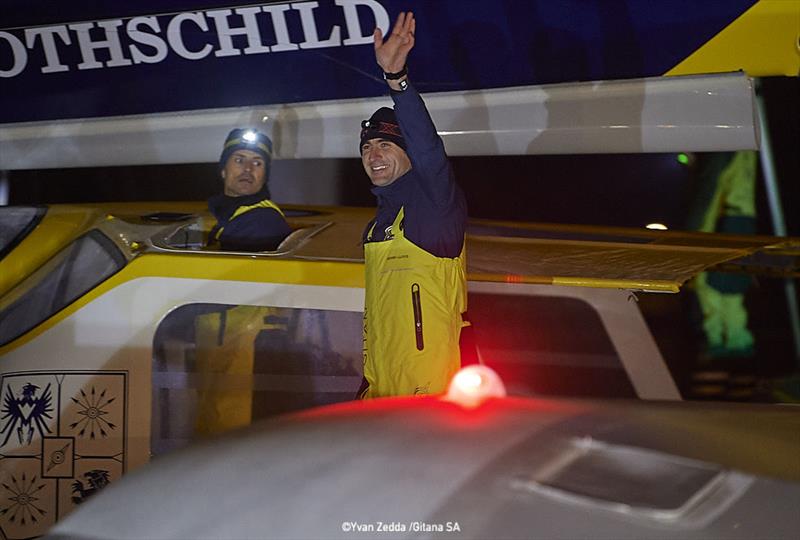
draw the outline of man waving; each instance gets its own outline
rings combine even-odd
[[[414,45],[416,24],[413,13],[400,13],[390,35],[384,40],[379,29],[374,32],[375,55],[389,88],[395,108],[382,107],[361,124],[360,147],[363,166],[372,183],[378,205],[376,217],[368,225],[363,236],[366,266],[366,300],[364,320],[364,381],[359,396],[364,397],[431,394],[444,392],[450,379],[460,366],[459,340],[466,304],[464,238],[467,212],[464,194],[456,183],[443,145],[423,101],[410,82],[406,60]]]

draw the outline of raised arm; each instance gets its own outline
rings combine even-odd
[[[415,43],[416,22],[412,12],[401,12],[390,34],[384,40],[379,29],[373,33],[376,61],[384,72],[395,106],[396,115],[408,147],[407,152],[414,168],[425,181],[420,187],[432,201],[441,206],[452,202],[456,188],[451,168],[445,152],[443,142],[439,136],[422,99],[410,84],[407,69],[407,58]]]

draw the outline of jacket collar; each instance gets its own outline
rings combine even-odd
[[[208,207],[217,220],[228,220],[235,210],[240,207],[252,205],[266,199],[270,199],[270,193],[266,183],[259,192],[249,195],[234,197],[220,193],[213,196],[208,199]]]
[[[381,186],[372,186],[371,191],[378,199],[379,206],[401,206],[407,193],[407,187],[410,183],[408,179],[411,172],[410,170],[389,185]]]

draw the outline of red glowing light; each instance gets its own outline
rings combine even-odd
[[[499,376],[490,368],[484,365],[470,365],[460,370],[453,378],[449,387],[446,399],[466,407],[476,407],[490,397],[506,397],[506,391],[503,383]]]

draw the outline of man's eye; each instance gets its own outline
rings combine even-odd
[[[264,164],[260,161],[256,161],[258,160],[254,161],[253,160],[252,165],[255,167],[260,167]]]

